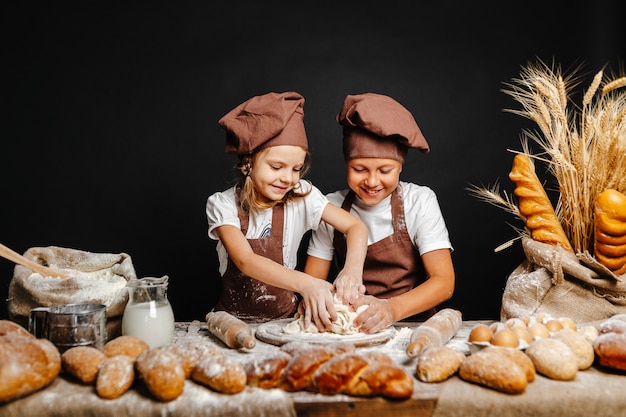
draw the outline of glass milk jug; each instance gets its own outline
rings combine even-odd
[[[168,275],[160,278],[149,277],[140,279],[129,280],[127,286],[129,293],[129,299],[124,311],[122,319],[122,334],[136,337],[146,342],[152,348],[172,343],[174,332],[174,318],[173,311],[167,297]]]

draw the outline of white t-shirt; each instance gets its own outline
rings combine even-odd
[[[293,269],[297,266],[299,246],[304,235],[308,230],[317,229],[320,224],[323,211],[328,203],[328,199],[323,195],[319,189],[306,180],[300,180],[300,186],[303,192],[312,190],[307,196],[290,202],[285,206],[284,215],[283,244],[283,258],[284,266]],[[232,187],[222,192],[218,192],[210,196],[207,201],[206,210],[208,222],[208,234],[210,238],[217,240],[214,229],[223,225],[230,225],[241,228],[235,197],[235,188]],[[257,239],[269,236],[271,230],[272,208],[259,213],[250,213],[249,222],[246,238],[251,239]],[[217,246],[217,251],[220,264],[219,271],[222,276],[227,268],[228,260],[228,255],[222,243],[218,241]]]
[[[428,187],[400,181],[399,190],[403,199],[406,225],[413,244],[421,255],[428,252],[439,249],[452,249],[447,228],[444,220],[434,191]],[[393,233],[390,195],[376,206],[370,207],[361,204],[359,199],[355,198],[350,212],[364,222],[368,229],[368,245],[377,242]],[[310,255],[326,260],[332,260],[334,252],[333,242],[335,229],[324,221],[317,230],[313,232],[307,252]],[[341,190],[327,195],[329,201],[337,206],[341,206],[349,190]]]

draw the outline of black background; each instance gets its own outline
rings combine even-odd
[[[170,275],[169,297],[178,320],[202,320],[215,302],[219,288],[215,243],[206,236],[205,198],[231,185],[234,157],[224,154],[224,134],[216,122],[223,114],[250,97],[272,91],[297,91],[305,96],[305,122],[314,163],[308,178],[325,193],[345,187],[345,171],[341,156],[341,130],[334,120],[346,94],[373,92],[390,95],[408,108],[414,115],[431,146],[431,154],[410,153],[400,178],[432,187],[437,194],[453,241],[457,284],[454,296],[446,305],[462,310],[465,319],[497,318],[506,277],[524,259],[519,244],[496,254],[492,249],[514,237],[519,224],[504,211],[480,201],[468,193],[467,186],[500,183],[504,189],[513,190],[507,177],[513,156],[507,149],[519,150],[522,129],[535,127],[523,118],[503,111],[518,105],[500,90],[529,62],[555,62],[566,70],[583,65],[581,88],[586,88],[599,69],[617,72],[623,64],[624,38],[618,0],[601,2],[415,2],[390,0],[374,3],[357,1],[271,2],[247,1],[229,2],[87,2],[2,5],[3,107],[3,135],[0,156],[0,242],[21,253],[30,247],[54,245],[96,252],[129,253],[139,277]],[[0,317],[6,317],[6,296],[14,265],[0,258]]]

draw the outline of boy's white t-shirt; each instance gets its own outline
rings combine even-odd
[[[284,208],[283,257],[284,266],[293,269],[297,266],[298,258],[298,251],[302,238],[308,230],[317,229],[320,224],[323,212],[329,201],[319,189],[306,180],[299,181],[302,192],[311,191],[306,197],[289,202]],[[222,192],[218,192],[210,196],[207,201],[206,208],[208,223],[208,234],[211,239],[218,240],[217,249],[220,275],[224,275],[228,262],[228,255],[223,245],[218,239],[214,232],[215,228],[224,225],[232,225],[240,229],[241,225],[239,220],[235,196],[235,186]],[[246,238],[251,239],[257,239],[269,236],[271,228],[272,208],[259,213],[250,213],[249,222]]]
[[[453,249],[450,241],[448,232],[436,195],[433,190],[428,187],[400,181],[398,187],[403,199],[406,225],[413,244],[418,250],[420,255],[438,249]],[[374,207],[363,206],[356,197],[351,209],[351,213],[362,220],[368,228],[368,246],[389,236],[393,233],[390,195]],[[323,221],[319,228],[313,232],[306,254],[326,260],[332,260],[334,252],[333,242],[334,236],[334,228]],[[349,190],[347,189],[328,194],[328,199],[333,205],[341,206]]]

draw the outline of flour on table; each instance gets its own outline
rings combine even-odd
[[[345,305],[338,300],[335,294],[334,299],[334,306],[338,317],[332,324],[331,328],[326,331],[326,333],[332,333],[344,335],[350,335],[360,333],[359,329],[353,323],[357,316],[369,306],[365,305],[359,307],[356,311],[352,311],[349,306]],[[283,332],[287,334],[320,333],[314,323],[310,323],[308,327],[305,327],[304,322],[304,317],[297,313],[294,320],[289,323],[283,328]]]

